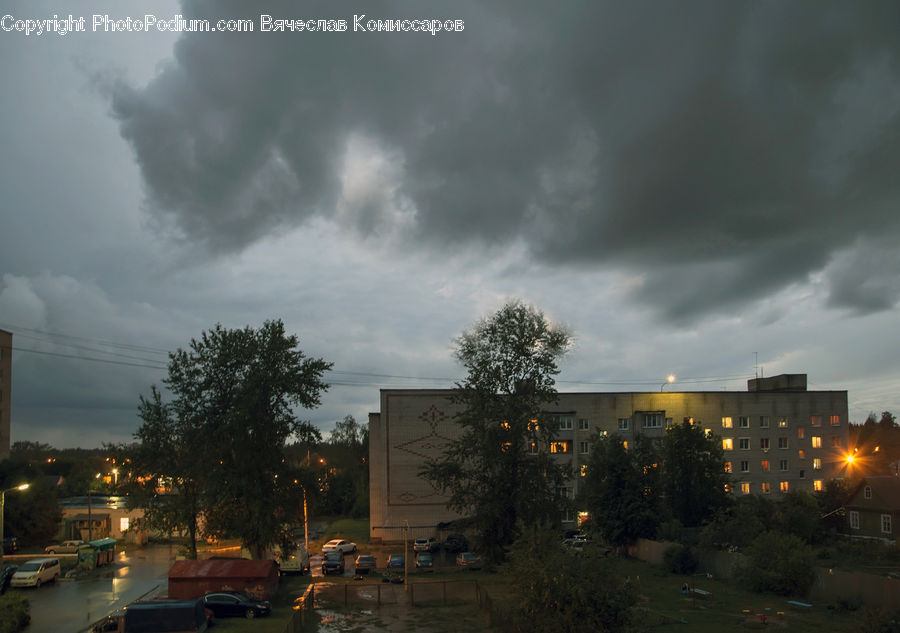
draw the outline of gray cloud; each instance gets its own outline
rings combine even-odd
[[[531,256],[556,266],[635,270],[645,277],[635,295],[665,317],[688,321],[710,311],[728,311],[824,271],[835,276],[829,304],[866,312],[891,308],[899,297],[896,285],[872,281],[885,300],[849,291],[847,271],[825,265],[854,238],[899,233],[895,165],[900,164],[900,39],[896,34],[900,8],[896,3],[570,3],[549,11],[543,5],[454,3],[372,2],[364,5],[369,18],[440,17],[465,19],[465,32],[434,37],[411,33],[185,34],[176,45],[174,61],[144,88],[117,83],[111,93],[112,110],[141,167],[151,213],[174,221],[186,239],[204,242],[212,251],[238,251],[266,236],[317,217],[341,222],[364,235],[389,233],[414,247],[452,250],[469,244],[499,246],[523,243]],[[268,4],[265,11],[277,16],[353,18],[334,3],[283,3]],[[199,2],[184,6],[185,17],[259,17],[239,2]],[[375,154],[385,162],[373,185],[355,197],[355,166]],[[886,276],[900,274],[896,258],[881,262]]]

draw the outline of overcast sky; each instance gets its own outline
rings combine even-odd
[[[453,337],[512,298],[521,298],[572,329],[576,342],[559,375],[560,391],[657,390],[670,372],[678,377],[671,390],[743,390],[754,374],[808,373],[810,388],[848,390],[851,421],[862,422],[870,411],[900,410],[900,3],[890,2],[526,2],[520,1],[182,2],[0,0],[0,86],[0,328],[14,332],[12,439],[43,441],[61,448],[130,440],[138,425],[137,399],[165,377],[166,355],[217,323],[236,328],[280,317],[307,353],[335,363],[321,408],[299,414],[327,431],[348,413],[365,422],[383,387],[448,387],[462,374],[452,355]],[[250,19],[254,33],[93,32],[93,14],[114,19]],[[462,32],[369,32],[369,19],[461,20]],[[346,32],[260,32],[264,13],[276,18],[346,20]],[[16,25],[70,14],[86,19],[84,33],[27,35]]]

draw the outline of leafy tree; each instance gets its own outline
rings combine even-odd
[[[11,492],[5,495],[4,516],[4,537],[17,537],[22,544],[39,544],[48,542],[56,536],[62,514],[58,505],[55,486],[45,477],[40,469],[34,465],[17,461],[11,458],[0,462],[0,489],[8,489],[27,482],[30,486],[24,491]]]
[[[608,436],[594,436],[584,483],[583,502],[591,517],[591,528],[600,534],[606,542],[617,547],[632,543],[639,538],[653,538],[660,521],[659,495],[657,471],[658,460],[651,441],[644,436],[636,437],[631,451],[626,450],[623,439],[616,434]]]
[[[733,548],[743,549],[749,547],[759,534],[772,528],[774,511],[772,501],[755,495],[741,496],[733,502],[723,507],[716,513],[715,518],[704,527],[700,534],[700,545],[705,548],[725,550]]]
[[[662,487],[666,503],[674,516],[686,527],[695,527],[712,518],[718,509],[728,503],[725,488],[728,479],[726,474],[722,449],[717,438],[712,435],[707,436],[703,428],[686,422],[668,429],[662,443],[663,483]]]
[[[769,530],[756,538],[747,552],[749,562],[737,570],[737,577],[753,590],[760,592],[771,592],[783,595],[805,595],[811,586],[815,578],[813,550],[797,536]]]
[[[318,405],[321,392],[328,388],[321,378],[332,365],[321,359],[307,358],[298,347],[298,337],[286,335],[282,321],[266,321],[260,329],[229,330],[219,325],[192,340],[188,350],[180,349],[171,355],[165,384],[173,398],[163,411],[153,411],[157,401],[152,396],[146,422],[137,436],[143,441],[156,442],[175,425],[187,449],[178,454],[180,462],[193,461],[194,465],[178,464],[173,480],[184,472],[197,476],[197,497],[210,534],[239,537],[257,558],[268,547],[289,539],[289,526],[302,516],[302,493],[294,483],[296,472],[284,458],[286,439],[303,432],[307,427],[293,415],[295,407],[312,408]],[[163,456],[155,472],[174,467]]]
[[[337,422],[326,444],[319,449],[328,466],[323,470],[321,485],[324,495],[324,510],[328,513],[360,517],[368,515],[368,499],[369,483],[367,458],[368,454],[368,427],[357,423],[352,415],[348,415],[341,421]]]
[[[776,516],[780,529],[786,533],[793,534],[808,544],[812,545],[821,542],[825,536],[818,502],[812,494],[804,491],[786,493],[776,504]]]
[[[452,400],[462,407],[455,421],[462,428],[459,437],[450,444],[441,458],[426,465],[421,474],[439,489],[449,493],[448,507],[472,519],[484,553],[491,562],[505,558],[505,550],[516,538],[518,521],[531,525],[542,522],[557,523],[566,504],[562,489],[569,473],[553,460],[547,448],[557,434],[551,419],[542,413],[556,398],[554,376],[559,372],[557,362],[569,348],[571,337],[566,329],[551,324],[540,311],[515,300],[490,317],[480,320],[456,340],[456,357],[467,370],[467,377],[456,385]],[[529,454],[532,445],[539,448],[536,454]]]
[[[582,553],[576,556],[562,551],[554,530],[548,526],[529,526],[523,528],[509,555],[509,561],[504,567],[514,599],[514,617],[522,631],[557,633],[605,632],[610,633],[631,630],[636,622],[635,605],[638,599],[634,588],[616,569],[614,557],[604,557],[599,549],[586,545]]]

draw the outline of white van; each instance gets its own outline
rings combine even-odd
[[[282,552],[279,556],[280,569],[279,573],[284,575],[293,574],[303,574],[309,571],[310,567],[310,562],[308,553],[304,545],[298,544],[293,552],[287,555]]]
[[[60,575],[60,564],[58,559],[54,558],[40,558],[30,560],[21,565],[13,575],[10,584],[11,587],[40,587],[40,585],[50,582],[55,582]]]

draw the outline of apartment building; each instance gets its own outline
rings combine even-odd
[[[0,329],[0,460],[8,458],[10,454],[11,396],[12,344],[12,333]]]
[[[571,466],[576,475],[566,488],[566,495],[576,497],[595,434],[618,434],[628,443],[638,434],[661,439],[667,427],[687,421],[703,427],[722,443],[726,470],[731,476],[729,491],[734,495],[750,494],[777,495],[796,490],[814,491],[822,489],[827,480],[842,475],[848,449],[848,404],[846,391],[808,391],[806,374],[789,374],[748,380],[748,391],[588,393],[560,393],[558,401],[543,412],[559,428],[558,439],[546,449]],[[370,522],[372,539],[399,540],[402,534],[432,534],[436,525],[459,517],[444,507],[448,499],[418,474],[427,460],[438,458],[458,431],[453,419],[460,409],[450,401],[451,390],[381,390],[381,411],[369,415],[370,467]],[[574,525],[575,514],[563,518]]]

